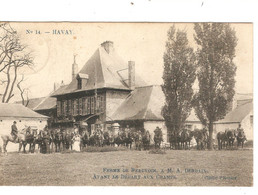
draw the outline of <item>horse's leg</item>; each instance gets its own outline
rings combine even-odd
[[[26,147],[27,143],[25,141],[23,144],[23,152],[26,153]]]
[[[3,145],[3,151],[7,156],[7,149],[6,148],[8,143],[8,139],[7,141],[2,141],[4,142]]]
[[[19,154],[21,151],[21,147],[22,149],[23,143],[22,142],[19,142]]]

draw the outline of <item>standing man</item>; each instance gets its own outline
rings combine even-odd
[[[237,129],[238,132],[242,130],[243,130],[241,126],[241,123],[239,123],[239,125]]]
[[[14,142],[16,142],[16,140],[18,136],[17,137],[18,131],[16,124],[16,121],[14,121],[12,126],[11,127],[11,134],[13,138]]]

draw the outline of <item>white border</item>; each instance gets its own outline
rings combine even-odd
[[[133,22],[221,22],[254,22],[254,54],[257,52],[257,40],[255,35],[258,34],[256,26],[258,24],[257,9],[258,1],[252,0],[175,0],[171,1],[165,0],[97,0],[90,1],[80,0],[44,0],[40,1],[30,0],[8,0],[0,3],[0,21],[7,21],[89,21],[93,22],[100,21],[111,21],[122,22],[126,21]],[[196,194],[219,194],[224,193],[237,195],[240,194],[254,194],[255,190],[257,193],[257,166],[255,166],[257,163],[257,145],[255,140],[254,176],[254,187],[250,188],[245,188],[239,187],[233,188],[229,187],[223,188],[218,187],[214,188],[198,187],[191,188],[163,187],[148,188],[114,187],[103,188],[103,187],[96,188],[88,187],[71,188],[41,187],[37,188],[25,187],[0,187],[1,194],[24,194],[31,193],[39,195],[48,193],[69,194],[99,194],[97,193],[106,194],[133,194],[137,193],[152,194]],[[255,114],[257,109],[257,94],[256,85],[254,85],[254,98]],[[254,139],[257,140],[256,126],[256,114],[254,120]],[[255,65],[257,61],[255,54],[254,57],[254,75],[258,72]],[[254,84],[258,79],[254,76]],[[239,162],[241,165],[245,162]]]

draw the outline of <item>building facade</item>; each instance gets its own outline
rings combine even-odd
[[[17,123],[16,125],[19,131],[23,129],[27,126],[31,126],[33,128],[37,129],[42,130],[47,124],[48,117],[37,113],[28,108],[24,106],[19,104],[1,103],[0,104],[0,135],[9,135],[11,132],[11,127],[14,121],[18,122]],[[18,144],[16,144],[9,142],[7,146],[7,151],[18,151]]]
[[[127,63],[122,60],[117,54],[113,46],[113,42],[107,41],[100,46],[79,72],[75,76],[75,70],[72,71],[73,77],[71,83],[53,93],[52,96],[56,98],[57,102],[57,123],[61,126],[70,126],[77,123],[77,124],[82,123],[87,124],[89,130],[94,129],[97,122],[102,125],[103,130],[109,128],[114,121],[111,116],[122,103],[130,93],[132,91],[138,86],[142,86],[146,84],[135,74],[135,63],[131,61]],[[74,60],[73,67],[78,66]]]

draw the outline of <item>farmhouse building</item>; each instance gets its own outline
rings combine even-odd
[[[26,126],[31,126],[39,128],[37,129],[42,129],[47,125],[47,121],[48,117],[37,113],[26,107],[22,105],[18,104],[4,103],[0,103],[0,111],[1,109],[0,116],[0,130],[1,130],[0,134],[10,134],[11,130],[11,125],[13,124],[13,120],[17,122],[17,127],[18,129],[22,129]]]
[[[0,135],[7,135],[11,133],[11,127],[14,121],[16,121],[18,130],[25,128],[25,126],[30,126],[33,128],[42,129],[47,125],[47,121],[48,117],[37,113],[26,107],[22,105],[18,104],[4,103],[0,103]],[[18,151],[18,147],[17,144],[14,144],[10,142],[7,146],[7,150],[10,151]]]
[[[71,83],[66,86],[55,91],[51,96],[57,98],[57,122],[58,124],[67,126],[82,122],[87,124],[90,131],[94,129],[96,123],[100,123],[103,127],[105,129],[111,128],[111,124],[115,122],[112,118],[117,108],[119,107],[135,88],[145,86],[146,84],[139,76],[135,74],[135,64],[133,61],[125,62],[117,55],[113,46],[113,42],[107,41],[100,46],[77,74],[75,74],[77,66],[76,62],[74,62],[72,71],[73,77]]]
[[[214,123],[214,131],[217,132],[224,131],[227,129],[237,129],[240,123],[243,130],[244,128],[245,134],[248,140],[253,140],[253,102],[251,101],[245,101],[241,100],[241,104],[240,102],[238,102],[238,106],[230,112],[224,117],[225,118]]]

